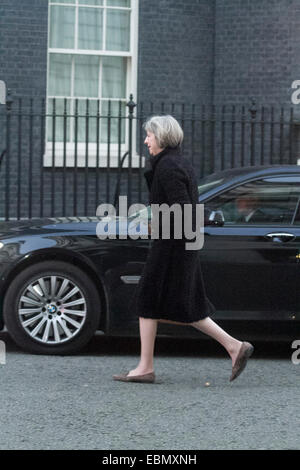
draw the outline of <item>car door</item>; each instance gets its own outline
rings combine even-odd
[[[297,241],[299,248],[297,259],[298,259],[296,279],[295,280],[296,284],[295,288],[296,304],[295,314],[294,319],[299,320],[300,320],[300,281],[299,283],[300,277],[300,200],[299,200],[294,221],[294,225],[295,233],[297,236]]]
[[[260,319],[290,319],[298,309],[299,296],[296,292],[300,241],[300,226],[294,223],[300,195],[300,176],[275,176],[256,179],[231,188],[205,202],[205,208],[222,211],[225,220],[223,226],[206,226],[204,246],[200,254],[206,287],[208,295],[218,310],[215,318],[256,320]]]
[[[128,218],[123,219],[113,220],[110,228],[113,232],[118,234],[115,239],[111,239],[104,244],[103,249],[99,249],[95,263],[101,265],[108,297],[110,309],[109,315],[110,319],[110,326],[115,331],[119,330],[123,332],[126,330],[131,331],[138,327],[138,319],[134,307],[134,300],[136,291],[146,260],[148,254],[151,241],[148,232],[148,212],[151,208],[147,207]],[[122,233],[124,238],[119,237]]]

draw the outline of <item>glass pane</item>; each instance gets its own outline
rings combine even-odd
[[[281,224],[291,223],[299,196],[299,189],[295,194],[291,189],[292,186],[285,183],[269,183],[261,181],[251,183],[247,183],[225,193],[209,202],[209,209],[222,210],[225,220],[225,224],[245,223],[248,224],[261,224],[265,225],[272,224]]]
[[[107,9],[107,28],[106,49],[108,50],[129,51],[130,47],[130,11],[117,10]]]
[[[103,0],[78,0],[78,2],[79,4],[90,5],[102,6],[103,4]]]
[[[126,98],[126,58],[118,57],[102,57],[102,97],[107,98]]]
[[[117,6],[126,7],[130,7],[130,0],[107,0],[107,5],[110,6]]]
[[[49,78],[48,95],[53,96],[71,96],[71,74],[72,56],[68,54],[50,54],[49,63]]]
[[[53,99],[48,99],[48,115],[51,115],[47,118],[48,122],[47,130],[48,132],[48,141],[54,141],[52,132],[54,121],[55,123],[55,142],[64,142],[64,133],[66,130],[66,141],[69,142],[70,136],[70,100],[67,100],[66,109],[67,115],[65,119],[63,115],[65,107],[64,99],[55,99],[55,113],[53,114],[54,110]]]
[[[120,105],[118,101],[110,101],[110,113],[109,113],[109,101],[102,101],[101,110],[101,143],[107,143],[109,140],[109,128],[110,130],[110,143],[113,144],[124,143],[125,139],[126,103],[124,102],[121,103],[121,114],[120,111]],[[108,115],[110,114],[110,118]]]
[[[97,108],[98,104],[97,100],[78,100],[78,115],[79,115],[77,123],[77,142],[80,143],[88,141],[88,142],[92,143],[96,142],[97,132],[96,133],[97,125]],[[75,135],[76,131],[75,122],[74,118],[74,142],[75,140]],[[75,113],[75,100],[74,102],[74,115]]]
[[[75,22],[75,7],[51,6],[50,23],[50,48],[74,48]]]
[[[75,56],[75,68],[74,91],[74,96],[83,97],[98,97],[99,69],[100,71],[99,61],[99,57],[95,56]]]
[[[103,10],[96,8],[79,8],[78,13],[78,49],[101,50],[102,48],[102,42],[103,20]]]

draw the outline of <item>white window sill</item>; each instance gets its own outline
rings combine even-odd
[[[119,156],[119,149],[117,145],[112,144],[110,147],[110,155],[108,158],[108,147],[104,144],[99,146],[98,153],[99,151],[99,162],[97,166],[97,147],[96,144],[89,144],[87,153],[85,144],[77,144],[77,162],[76,167],[81,168],[95,168],[98,166],[100,168],[118,168],[119,164],[119,158],[122,159],[127,150],[123,145],[121,146],[120,157]],[[52,143],[47,143],[46,150],[44,157],[44,167],[62,167],[75,168],[75,144],[67,144],[64,151],[63,144],[59,143],[55,144],[54,165],[53,164],[53,154]],[[145,168],[145,156],[139,156],[133,149],[132,154],[132,168]],[[127,155],[123,163],[122,168],[129,168],[129,156]]]

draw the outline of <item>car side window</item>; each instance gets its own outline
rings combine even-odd
[[[224,225],[247,224],[260,224],[264,225],[269,224],[289,224],[293,222],[294,217],[300,195],[300,177],[287,176],[285,177],[272,177],[256,180],[236,187],[215,197],[215,198],[207,203],[207,207],[211,210],[215,210],[222,211],[224,218]]]
[[[297,207],[296,212],[295,218],[294,221],[294,225],[298,225],[299,227],[300,223],[300,198],[299,198]]]

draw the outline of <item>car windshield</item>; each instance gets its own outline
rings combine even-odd
[[[216,178],[216,175],[208,175],[208,176],[201,179],[200,181],[200,185],[198,185],[198,189],[199,195],[203,194],[204,193],[208,190],[213,188],[224,181],[224,178]],[[133,219],[137,217],[141,218],[142,219],[147,219],[147,218],[151,219],[151,208],[152,207],[148,206],[143,209],[139,211],[136,212],[129,217],[129,219]]]
[[[214,179],[213,180],[210,174],[208,177],[204,178],[200,181],[200,185],[198,185],[198,189],[199,195],[200,195],[213,188],[218,185],[224,181],[224,178]]]
[[[130,218],[128,219],[132,219],[131,220],[137,217],[141,218],[142,219],[146,219],[150,218],[151,220],[151,208],[152,207],[148,206],[143,209],[134,213],[128,217]]]

